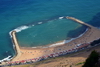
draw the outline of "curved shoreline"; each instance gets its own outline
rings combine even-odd
[[[59,41],[55,43],[42,46],[30,47],[20,47],[23,49],[24,48],[25,49],[29,48],[27,49],[39,48],[48,48],[53,47],[60,46],[67,43],[72,41],[82,36],[88,31],[91,30],[87,28],[84,32],[77,36],[77,37],[69,39],[70,40],[65,40]]]

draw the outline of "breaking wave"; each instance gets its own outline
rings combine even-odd
[[[17,28],[12,31],[21,32],[23,30],[30,28],[30,26],[21,26]]]
[[[65,17],[59,17],[59,19],[63,19]]]
[[[65,44],[66,43],[70,42],[80,37],[85,33],[87,33],[85,32],[89,29],[87,27],[86,31],[77,37],[76,38],[72,38],[69,40],[65,40],[61,42],[53,44],[48,47],[51,47],[61,45]]]
[[[64,16],[60,17],[58,17],[51,19],[50,19],[43,21],[38,22],[27,25],[27,24],[16,28],[13,30],[9,32],[9,33],[11,37],[11,32],[14,31],[18,32],[17,33],[22,31],[23,30],[27,29],[33,26],[42,24],[46,22],[51,21],[57,19],[62,19],[66,17]]]
[[[1,62],[7,61],[11,60],[11,56],[9,56],[5,58],[1,60],[0,61]]]

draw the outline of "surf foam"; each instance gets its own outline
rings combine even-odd
[[[65,43],[67,43],[80,37],[85,33],[86,33],[86,31],[89,29],[87,28],[85,32],[80,35],[78,37],[70,39],[71,40],[65,40]]]
[[[18,32],[22,32],[21,31],[26,29],[30,27],[28,26],[21,26],[15,29],[14,30],[14,31]]]
[[[64,44],[64,40],[63,42],[56,43],[49,46],[50,47],[56,46]]]
[[[56,43],[49,46],[50,47],[52,47],[65,44],[66,43],[68,43],[82,36],[88,29],[87,27],[86,31],[77,37],[76,38],[72,38],[69,40],[65,40],[62,42]]]
[[[38,24],[42,24],[42,22],[38,22]]]
[[[31,25],[34,26],[36,25]]]
[[[65,17],[59,17],[59,19],[63,19]]]
[[[1,62],[12,60],[10,58],[12,57],[10,56],[9,56],[1,60],[0,61]]]
[[[13,31],[10,31],[9,34],[12,39],[12,37],[11,32]]]

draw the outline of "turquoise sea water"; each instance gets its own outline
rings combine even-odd
[[[84,32],[86,28],[87,27],[85,27],[70,20],[64,19],[59,19],[59,17],[67,16],[71,16],[79,19],[87,23],[91,24],[96,27],[100,27],[100,0],[78,0],[80,1],[72,0],[36,0],[0,0],[0,31],[1,29],[0,36],[0,59],[2,59],[9,56],[14,56],[15,52],[14,51],[12,42],[10,37],[9,32],[15,29],[19,30],[19,32],[17,32],[17,37],[20,45],[26,47],[24,46],[31,47],[45,45],[54,43],[59,41],[64,40],[68,38],[75,37],[80,34]]]

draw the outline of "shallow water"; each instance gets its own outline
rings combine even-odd
[[[21,46],[25,47],[28,46],[26,47],[40,46],[50,44],[56,43],[56,42],[67,39],[68,35],[67,37],[68,31],[76,29],[81,26],[80,24],[69,21],[66,19],[55,19],[57,20],[52,20],[47,22],[47,23],[36,25],[32,27],[30,27],[30,28],[23,31],[19,32],[17,36],[18,36],[18,41]]]

